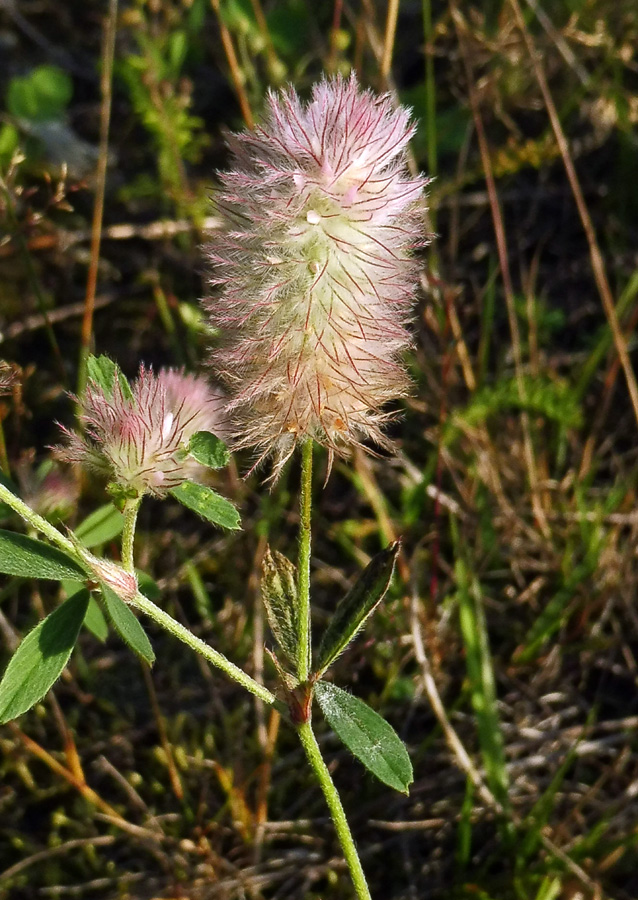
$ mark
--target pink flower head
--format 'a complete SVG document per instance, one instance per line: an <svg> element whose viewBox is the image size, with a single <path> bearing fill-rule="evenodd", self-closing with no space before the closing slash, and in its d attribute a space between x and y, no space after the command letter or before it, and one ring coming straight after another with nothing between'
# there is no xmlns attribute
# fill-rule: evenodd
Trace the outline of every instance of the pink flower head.
<svg viewBox="0 0 638 900"><path fill-rule="evenodd" d="M190 440L197 431L209 431L223 438L225 433L224 397L202 378L174 370L163 370L157 375L141 366L138 378L131 384L131 396L122 386L118 377L114 379L112 394L95 382L90 382L81 401L81 418L85 425L84 436L64 430L68 439L66 446L56 448L57 457L73 462L80 462L112 479L120 487L140 495L148 493L160 498L186 480L199 480L206 469L186 453Z"/></svg>
<svg viewBox="0 0 638 900"><path fill-rule="evenodd" d="M222 331L224 342L215 365L230 389L236 446L255 446L263 457L272 453L280 466L300 439L310 437L337 451L367 439L388 447L380 426L388 415L379 408L390 399L406 394L409 384L400 356L411 340L406 327L411 317L418 272L412 249L421 244L421 201L426 178L408 176L405 150L414 130L408 109L394 107L391 97L361 90L354 75L321 81L314 87L311 100L303 105L293 88L268 96L268 111L263 127L233 137L234 168L223 176L218 208L224 223L209 251L216 270L210 284L218 288L218 296L207 303L213 324Z"/></svg>

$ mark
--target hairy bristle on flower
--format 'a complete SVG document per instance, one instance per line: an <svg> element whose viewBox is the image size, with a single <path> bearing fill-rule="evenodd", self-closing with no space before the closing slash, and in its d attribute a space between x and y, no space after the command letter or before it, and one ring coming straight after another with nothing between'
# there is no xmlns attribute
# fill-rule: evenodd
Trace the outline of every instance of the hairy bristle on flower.
<svg viewBox="0 0 638 900"><path fill-rule="evenodd" d="M14 385L17 381L17 375L14 369L7 363L1 360L0 361L0 396L10 394Z"/></svg>
<svg viewBox="0 0 638 900"><path fill-rule="evenodd" d="M214 267L211 283L217 294L206 303L213 323L224 338L213 365L230 389L235 445L256 447L262 457L272 454L278 467L289 456L298 440L310 437L337 452L366 440L389 446L380 426L387 417L381 408L388 400L404 395L410 386L400 358L410 339L408 330L419 271L412 251L423 244L421 199L427 179L410 177L406 167L406 146L414 130L408 109L394 107L391 98L360 89L354 74L346 81L339 77L315 85L310 102L303 104L292 88L268 98L268 112L261 128L233 136L234 169L223 175L218 207L224 224L208 251Z"/></svg>
<svg viewBox="0 0 638 900"><path fill-rule="evenodd" d="M114 380L112 393L107 393L99 384L90 381L81 400L81 419L85 426L83 435L63 429L67 439L66 445L55 448L58 458L83 464L109 478L125 490L162 497L186 480L199 481L206 469L186 453L190 439L198 431L209 431L224 439L227 434L225 410L226 401L220 391L214 389L202 378L174 370L162 370L157 375L141 366L138 378L131 385L131 397L124 391L118 379Z"/></svg>

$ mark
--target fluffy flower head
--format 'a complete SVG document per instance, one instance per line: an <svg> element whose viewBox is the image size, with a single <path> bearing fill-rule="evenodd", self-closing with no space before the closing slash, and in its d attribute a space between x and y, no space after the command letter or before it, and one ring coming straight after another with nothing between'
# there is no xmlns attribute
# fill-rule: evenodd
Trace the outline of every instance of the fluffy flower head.
<svg viewBox="0 0 638 900"><path fill-rule="evenodd" d="M310 437L337 451L367 439L388 446L380 426L387 415L380 410L384 402L406 393L408 382L399 357L410 341L407 329L418 275L412 250L420 244L420 203L426 179L410 177L406 167L406 146L414 130L408 110L395 107L390 97L361 90L354 75L346 81L339 77L316 84L310 102L303 104L292 88L268 98L268 113L261 128L233 136L234 168L223 176L219 204L224 226L209 249L215 268L211 282L218 294L207 303L213 324L221 330L225 340L215 365L230 388L237 446L252 446L282 463L300 438Z"/></svg>
<svg viewBox="0 0 638 900"><path fill-rule="evenodd" d="M81 401L81 418L85 424L84 436L64 430L68 440L65 446L56 448L57 456L68 461L79 462L103 474L125 490L162 497L186 480L199 480L205 468L186 453L191 437L198 431L209 431L223 438L225 433L224 398L203 379L174 370L162 370L157 375L141 366L138 377L127 391L117 376L110 392L96 382L90 381Z"/></svg>

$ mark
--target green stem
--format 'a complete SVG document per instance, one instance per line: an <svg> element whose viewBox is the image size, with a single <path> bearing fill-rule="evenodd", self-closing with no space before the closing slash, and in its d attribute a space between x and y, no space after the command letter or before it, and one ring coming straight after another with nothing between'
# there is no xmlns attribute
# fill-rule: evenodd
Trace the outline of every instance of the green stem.
<svg viewBox="0 0 638 900"><path fill-rule="evenodd" d="M309 721L298 726L298 733L309 763L313 770L319 782L331 814L340 843L345 857L357 895L362 900L371 900L371 896L347 819L338 793L322 755Z"/></svg>
<svg viewBox="0 0 638 900"><path fill-rule="evenodd" d="M274 706L281 711L286 712L287 708L265 687L257 682L241 669L231 662L223 655L197 637L158 606L138 592L130 602L131 605L147 615L163 628L203 657L210 663L224 672L248 691L270 706Z"/></svg>
<svg viewBox="0 0 638 900"><path fill-rule="evenodd" d="M267 688L260 684L218 652L194 635L151 601L138 592L130 604L153 619L162 627L206 659L210 663L223 671L231 678L264 702L286 713L288 708L276 698ZM60 533L56 528L31 509L0 482L0 501L4 502L37 531L44 535L76 559L83 560L82 554L74 544ZM131 548L126 552L132 562L132 543L135 527L135 520L139 503L135 500L135 505L125 511L125 531L128 525L130 537L125 534L123 542Z"/></svg>
<svg viewBox="0 0 638 900"><path fill-rule="evenodd" d="M0 482L0 501L4 502L37 531L43 534L56 544L75 558L79 556L77 549L71 541L65 537L52 525L29 507Z"/></svg>
<svg viewBox="0 0 638 900"><path fill-rule="evenodd" d="M134 542L137 518L142 498L139 497L134 499L130 499L126 501L124 509L124 524L122 536L122 563L125 570L129 572L134 572Z"/></svg>
<svg viewBox="0 0 638 900"><path fill-rule="evenodd" d="M298 562L298 598L299 632L297 670L299 681L304 683L308 679L310 667L310 649L311 645L310 628L310 564L311 542L312 484L312 466L313 444L312 439L306 439L302 445L299 545Z"/></svg>

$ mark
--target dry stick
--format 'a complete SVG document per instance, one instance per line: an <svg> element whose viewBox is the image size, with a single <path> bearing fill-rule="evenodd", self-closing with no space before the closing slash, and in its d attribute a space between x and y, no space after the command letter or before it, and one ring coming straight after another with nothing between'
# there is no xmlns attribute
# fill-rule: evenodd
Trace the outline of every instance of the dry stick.
<svg viewBox="0 0 638 900"><path fill-rule="evenodd" d="M254 860L256 864L260 861L265 833L268 822L268 796L271 784L273 759L281 720L281 716L277 710L271 709L267 730L267 742L263 750L263 761L259 766L256 790L255 812L254 817L256 825L254 839Z"/></svg>
<svg viewBox="0 0 638 900"><path fill-rule="evenodd" d="M163 751L171 785L174 794L179 801L184 801L184 790L176 764L172 747L167 732L165 719L162 713L148 666L140 660L140 665L150 700L151 708L156 725L158 734Z"/></svg>
<svg viewBox="0 0 638 900"><path fill-rule="evenodd" d="M217 17L222 42L229 67L231 77L246 126L250 129L254 128L255 123L245 90L240 69L230 33L224 21L221 13L219 0L211 0L211 4Z"/></svg>
<svg viewBox="0 0 638 900"><path fill-rule="evenodd" d="M578 472L578 479L583 480L590 469L595 448L596 438L603 426L608 414L620 367L620 362L617 356L612 359L603 382L603 390L600 404L582 454L580 466ZM629 335L638 325L638 309L635 309L629 321L626 330Z"/></svg>
<svg viewBox="0 0 638 900"><path fill-rule="evenodd" d="M9 325L4 331L0 332L0 344L10 340L14 340L22 335L68 319L81 316L86 308L83 301L54 309L44 315L39 313L24 317L20 320ZM112 303L118 298L114 295L96 296L94 307L96 309L104 308Z"/></svg>
<svg viewBox="0 0 638 900"><path fill-rule="evenodd" d="M584 66L580 63L569 45L560 32L556 29L547 13L540 7L537 0L524 0L533 11L540 24L550 38L565 61L572 69L584 87L588 87L591 81L591 77Z"/></svg>
<svg viewBox="0 0 638 900"><path fill-rule="evenodd" d="M251 4L259 30L264 41L264 47L271 76L277 72L279 62L278 57L273 44L265 14L261 4L261 0L251 0Z"/></svg>
<svg viewBox="0 0 638 900"><path fill-rule="evenodd" d="M607 277L603 258L598 244L595 230L587 208L575 168L571 158L567 141L541 64L523 17L518 0L510 1L527 48L537 81L542 94L578 211L588 244L595 281L613 337L614 342L625 376L635 416L638 424L638 386L628 353L626 342L618 321L613 296Z"/></svg>
<svg viewBox="0 0 638 900"><path fill-rule="evenodd" d="M484 803L499 815L505 814L503 808L485 783L449 720L434 680L423 642L418 615L418 593L413 589L411 605L411 628L415 657L421 669L423 686L433 711L442 730L447 744L461 769L471 781ZM599 886L562 850L549 838L541 832L540 839L546 850L563 863L580 882L595 891L599 891ZM520 825L518 818L510 812L510 818L516 826Z"/></svg>
<svg viewBox="0 0 638 900"><path fill-rule="evenodd" d="M383 48L383 53L380 68L380 74L383 82L387 82L391 67L393 50L395 39L399 5L399 0L389 0L387 14Z"/></svg>
<svg viewBox="0 0 638 900"><path fill-rule="evenodd" d="M103 835L69 840L63 844L45 849L37 852L21 860L4 871L0 873L0 883L16 875L20 872L34 864L63 854L73 849L86 846L94 847L107 846L113 844L116 840L115 835Z"/></svg>
<svg viewBox="0 0 638 900"><path fill-rule="evenodd" d="M47 701L51 707L56 724L64 745L64 752L69 770L81 782L86 783L86 779L75 740L53 690L50 690L47 696Z"/></svg>
<svg viewBox="0 0 638 900"><path fill-rule="evenodd" d="M343 0L334 0L333 14L330 32L330 44L329 55L327 65L327 69L331 72L335 69L337 56L337 38L340 30L343 5ZM355 64L355 70L357 68Z"/></svg>
<svg viewBox="0 0 638 900"><path fill-rule="evenodd" d="M494 228L506 302L508 318L512 339L517 387L521 403L526 404L526 390L524 380L520 336L514 301L514 293L508 259L506 238L502 214L497 193L487 139L474 86L474 78L465 43L465 21L455 7L452 11L467 78L469 99L478 140L480 153L485 176ZM544 536L549 539L551 533L545 512L539 498L538 478L530 432L529 417L524 410L521 414L524 439L524 451L535 518Z"/></svg>
<svg viewBox="0 0 638 900"><path fill-rule="evenodd" d="M71 785L89 802L95 806L114 824L122 830L136 836L148 839L154 842L158 842L158 835L145 828L132 824L125 819L84 782L78 780L75 775L62 765L40 745L23 732L18 726L11 722L6 724L14 736L19 739L28 751L43 762L55 773L63 778Z"/></svg>
<svg viewBox="0 0 638 900"><path fill-rule="evenodd" d="M93 214L90 251L90 260L81 333L81 342L78 384L78 393L82 393L86 382L86 364L91 348L96 293L99 263L108 158L109 131L112 99L112 81L115 46L118 0L109 0L108 13L104 29L104 40L102 60L101 87L102 100L100 118L99 156L97 166L95 200Z"/></svg>

